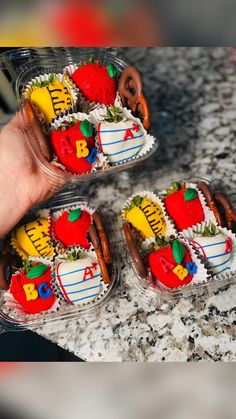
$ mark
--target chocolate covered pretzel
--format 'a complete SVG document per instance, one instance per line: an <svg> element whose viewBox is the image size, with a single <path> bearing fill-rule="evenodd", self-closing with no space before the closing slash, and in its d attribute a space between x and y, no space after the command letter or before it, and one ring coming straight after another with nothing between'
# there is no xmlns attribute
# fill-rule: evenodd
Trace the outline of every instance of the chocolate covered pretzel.
<svg viewBox="0 0 236 419"><path fill-rule="evenodd" d="M224 194L220 193L215 193L214 197L217 202L221 204L224 209L227 226L230 230L233 230L234 224L235 222L236 224L236 212L233 210L232 205L230 201Z"/></svg>
<svg viewBox="0 0 236 419"><path fill-rule="evenodd" d="M142 80L141 76L137 69L133 66L128 66L121 74L118 86L118 92L122 100L123 105L126 106L128 105L134 114L140 112L142 116L143 120L143 124L144 128L148 130L150 127L150 112L149 108L148 103L142 91L143 87Z"/></svg>
<svg viewBox="0 0 236 419"><path fill-rule="evenodd" d="M223 218L215 201L214 196L209 186L203 181L198 181L197 184L198 189L202 192L205 197L207 204L214 214L215 217L219 225L223 227L224 223Z"/></svg>
<svg viewBox="0 0 236 419"><path fill-rule="evenodd" d="M145 278L147 277L147 268L143 259L135 242L129 223L125 223L123 226L124 233L126 241L128 247L134 264L137 272L140 276L140 277Z"/></svg>

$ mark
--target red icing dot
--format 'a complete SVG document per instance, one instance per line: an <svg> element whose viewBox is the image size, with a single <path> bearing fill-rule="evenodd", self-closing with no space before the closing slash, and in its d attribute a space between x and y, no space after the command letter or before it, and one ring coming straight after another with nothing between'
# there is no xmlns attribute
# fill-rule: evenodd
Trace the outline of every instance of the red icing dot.
<svg viewBox="0 0 236 419"><path fill-rule="evenodd" d="M117 88L116 83L116 79L110 77L106 66L103 66L98 63L93 63L91 64L87 64L83 66L78 68L72 75L72 79L76 85L80 90L86 99L92 102L108 105L113 105L116 97L116 92Z"/></svg>

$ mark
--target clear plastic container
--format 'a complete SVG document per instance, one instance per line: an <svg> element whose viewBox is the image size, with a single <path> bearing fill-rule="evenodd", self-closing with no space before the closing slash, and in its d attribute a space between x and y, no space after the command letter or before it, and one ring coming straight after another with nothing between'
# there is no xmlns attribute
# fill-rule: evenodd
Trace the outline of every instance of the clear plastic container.
<svg viewBox="0 0 236 419"><path fill-rule="evenodd" d="M119 221L119 230L123 238L123 258L126 262L129 268L134 286L138 289L140 296L146 300L148 300L157 306L163 302L173 302L183 298L198 296L204 293L207 290L210 294L229 285L236 281L236 274L232 273L226 278L222 278L212 277L206 282L195 284L189 284L186 286L175 288L168 288L164 286L153 286L150 277L142 278L138 273L128 247L123 229L124 220L120 218ZM177 182L183 182L185 181L195 183L202 180L211 186L214 191L214 186L216 186L218 191L227 194L226 189L218 186L215 181L208 178L189 178L180 180ZM167 185L163 185L163 191L173 183L170 180ZM153 191L157 194L158 194L158 191ZM149 190L153 190L150 187Z"/></svg>
<svg viewBox="0 0 236 419"><path fill-rule="evenodd" d="M114 220L112 214L107 210L100 211L102 218L106 220L105 228L107 236L109 237L110 247L112 257L111 274L110 272L111 283L108 290L106 292L98 301L92 302L83 306L71 305L70 304L61 306L58 311L51 313L47 313L47 312L34 315L26 315L16 320L15 315L5 314L6 310L3 309L4 299L4 291L0 291L0 332L11 331L20 331L26 329L35 329L46 324L54 324L58 322L67 321L77 319L81 316L86 315L86 317L91 316L96 316L99 311L111 298L120 281L120 253L119 248L120 244L117 231L114 227ZM96 204L83 198L78 195L76 184L68 187L59 194L42 205L32 210L24 217L24 221L30 220L35 211L42 209L49 209L56 211L68 208L74 205L85 205L96 210L97 208Z"/></svg>
<svg viewBox="0 0 236 419"><path fill-rule="evenodd" d="M82 182L114 173L127 169L141 163L153 154L157 150L159 143L157 138L153 147L144 155L134 159L115 166L111 166L81 175L66 175L62 172L56 171L52 169L52 165L43 157L39 144L40 142L38 133L31 124L30 120L25 112L23 112L24 100L22 93L23 88L35 77L47 73L61 73L66 66L76 63L78 63L82 60L86 61L89 57L93 56L103 64L106 65L110 63L115 66L119 75L128 65L111 53L107 52L105 48L54 48L24 49L12 50L2 53L0 57L0 64L10 75L13 81L13 85L23 117L27 127L27 131L25 135L26 140L37 164L56 184L60 184L64 182Z"/></svg>

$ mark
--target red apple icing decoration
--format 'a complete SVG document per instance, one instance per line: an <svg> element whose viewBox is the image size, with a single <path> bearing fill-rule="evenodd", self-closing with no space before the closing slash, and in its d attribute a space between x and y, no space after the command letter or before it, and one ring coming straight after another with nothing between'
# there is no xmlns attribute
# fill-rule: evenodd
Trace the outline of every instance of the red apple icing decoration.
<svg viewBox="0 0 236 419"><path fill-rule="evenodd" d="M116 78L117 72L115 67L111 64L104 66L97 62L98 63L92 63L86 64L80 67L72 74L71 78L75 84L83 94L84 98L92 102L107 105L113 105L115 101L117 89L117 85Z"/></svg>
<svg viewBox="0 0 236 419"><path fill-rule="evenodd" d="M54 225L54 232L56 237L63 245L67 247L75 245L79 246L85 249L89 249L90 245L87 238L88 234L89 227L92 221L90 214L86 211L78 208L69 212L67 211L63 212Z"/></svg>
<svg viewBox="0 0 236 419"><path fill-rule="evenodd" d="M72 117L72 121L61 126L61 129L50 132L51 140L54 151L60 161L70 173L81 174L91 171L93 166L97 158L97 151L95 145L95 140L91 123L87 120L79 121Z"/></svg>
<svg viewBox="0 0 236 419"><path fill-rule="evenodd" d="M201 202L200 201L197 190L190 188L186 188L177 183L174 183L174 190L169 190L169 194L164 200L165 205L167 213L173 220L178 230L181 231L204 221L204 214Z"/></svg>
<svg viewBox="0 0 236 419"><path fill-rule="evenodd" d="M43 264L37 264L30 268L28 272L23 269L18 273L12 276L10 288L11 293L15 299L24 309L27 313L32 314L36 314L50 309L53 304L55 300L55 296L52 291L51 286L51 274L50 267Z"/></svg>
<svg viewBox="0 0 236 419"><path fill-rule="evenodd" d="M180 286L186 285L190 283L194 275L197 271L197 266L192 260L189 252L186 248L180 241L176 239L172 244L167 244L152 253L148 255L148 260L151 271L154 277L161 282L166 286L170 288L176 288Z"/></svg>

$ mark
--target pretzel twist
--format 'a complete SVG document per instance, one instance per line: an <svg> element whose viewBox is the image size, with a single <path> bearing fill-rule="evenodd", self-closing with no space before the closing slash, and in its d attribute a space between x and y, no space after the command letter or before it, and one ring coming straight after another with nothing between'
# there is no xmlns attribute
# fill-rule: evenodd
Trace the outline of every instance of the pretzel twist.
<svg viewBox="0 0 236 419"><path fill-rule="evenodd" d="M131 110L135 115L138 111L141 113L143 120L143 124L144 128L148 130L150 127L150 110L146 99L142 91L143 87L142 80L141 76L137 69L133 66L129 66L121 74L118 86L118 92L122 100L123 105L126 106L127 103Z"/></svg>
<svg viewBox="0 0 236 419"><path fill-rule="evenodd" d="M131 229L129 223L124 223L123 228L127 245L129 250L134 264L137 271L140 276L140 277L145 278L147 277L147 269L142 257L140 253L133 237Z"/></svg>
<svg viewBox="0 0 236 419"><path fill-rule="evenodd" d="M98 234L100 238L102 248L104 259L107 264L111 264L112 263L112 259L110 251L110 246L108 238L105 231L102 219L100 214L97 211L93 213L93 218Z"/></svg>
<svg viewBox="0 0 236 419"><path fill-rule="evenodd" d="M225 213L226 223L227 223L227 227L232 230L234 225L235 222L236 224L236 212L233 210L232 205L229 199L224 194L220 193L215 193L215 200L221 204L224 209Z"/></svg>
<svg viewBox="0 0 236 419"><path fill-rule="evenodd" d="M209 207L213 212L216 219L219 225L223 227L224 225L223 217L222 217L214 199L213 193L212 192L209 186L203 181L199 181L198 183L197 181L197 186L203 194L205 196L207 203Z"/></svg>
<svg viewBox="0 0 236 419"><path fill-rule="evenodd" d="M98 236L94 225L92 223L89 228L89 235L90 237L95 250L98 261L101 269L102 277L105 283L110 284L111 282L110 278L105 261L103 255L101 244L100 240Z"/></svg>

